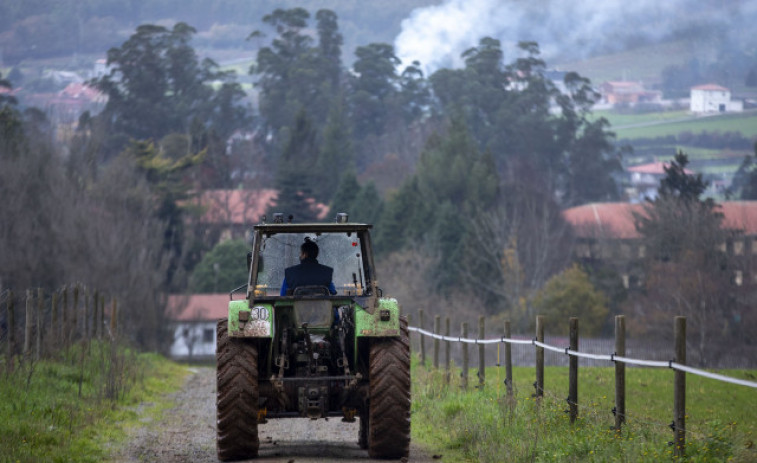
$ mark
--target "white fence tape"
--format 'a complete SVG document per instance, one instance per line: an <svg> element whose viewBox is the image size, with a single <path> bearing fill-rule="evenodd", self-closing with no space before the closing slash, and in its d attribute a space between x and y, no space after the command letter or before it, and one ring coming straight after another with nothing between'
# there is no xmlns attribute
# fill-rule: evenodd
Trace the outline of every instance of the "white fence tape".
<svg viewBox="0 0 757 463"><path fill-rule="evenodd" d="M534 339L530 340L518 340L504 337L492 339L471 339L467 338L438 335L432 332L415 327L408 327L409 331L413 331L432 338L450 342L459 342L473 344L490 344L503 343L528 345L532 345L556 352L583 358L598 360L603 360L613 362L620 362L628 364L651 367L670 368L705 377L734 384L757 388L757 382L744 380L713 373L679 364L672 361L655 361L631 358L614 355L593 354L574 351L567 348L561 348L540 342Z"/></svg>

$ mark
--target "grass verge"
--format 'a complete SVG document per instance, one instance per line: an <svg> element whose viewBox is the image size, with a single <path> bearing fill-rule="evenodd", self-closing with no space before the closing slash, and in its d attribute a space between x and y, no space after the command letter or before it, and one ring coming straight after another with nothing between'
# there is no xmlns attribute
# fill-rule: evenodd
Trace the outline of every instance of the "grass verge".
<svg viewBox="0 0 757 463"><path fill-rule="evenodd" d="M513 369L514 397L508 400L504 384L505 369L487 368L485 388L479 390L471 387L477 381L475 368L470 371L470 389L466 392L459 388L459 370L452 372L452 386L445 385L443 370L425 369L415 362L413 368L412 438L448 462L471 461L492 462L509 461L552 462L577 461L600 462L611 461L648 462L671 461L707 462L757 462L757 447L753 444L757 433L757 418L753 411L755 389L687 375L687 437L686 457L680 460L674 457L670 442L674 437L669 425L673 419L673 371L665 369L626 368L626 408L628 419L621 433L617 435L611 428L614 423L614 368L579 367L579 419L571 426L567 412L568 367L548 367L545 372L545 397L538 402L533 398L535 373L534 368L518 367ZM755 372L729 371L730 376L753 379Z"/></svg>
<svg viewBox="0 0 757 463"><path fill-rule="evenodd" d="M156 354L140 353L108 343L79 344L61 354L57 360L28 361L15 364L13 371L0 373L0 445L0 463L53 462L99 462L108 457L112 447L122 442L129 427L138 424L141 404L149 403L154 405L149 413L158 413L170 405L164 397L166 393L178 389L187 375L187 369Z"/></svg>

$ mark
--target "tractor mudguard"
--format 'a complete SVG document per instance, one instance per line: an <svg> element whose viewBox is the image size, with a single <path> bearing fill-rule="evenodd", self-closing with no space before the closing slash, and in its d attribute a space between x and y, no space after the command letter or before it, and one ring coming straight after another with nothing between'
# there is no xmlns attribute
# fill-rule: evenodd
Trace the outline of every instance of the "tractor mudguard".
<svg viewBox="0 0 757 463"><path fill-rule="evenodd" d="M247 300L239 300L235 301L230 301L228 309L228 332L230 337L257 338L272 338L274 334L273 317L273 306L269 303L259 303L250 308Z"/></svg>
<svg viewBox="0 0 757 463"><path fill-rule="evenodd" d="M393 298L379 298L378 309L371 313L356 306L355 314L356 322L356 337L387 337L400 335L400 309L397 300Z"/></svg>

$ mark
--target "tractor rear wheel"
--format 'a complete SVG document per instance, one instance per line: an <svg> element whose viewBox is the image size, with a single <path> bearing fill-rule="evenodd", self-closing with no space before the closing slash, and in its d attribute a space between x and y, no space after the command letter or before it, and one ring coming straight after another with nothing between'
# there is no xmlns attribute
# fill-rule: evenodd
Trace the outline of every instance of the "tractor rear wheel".
<svg viewBox="0 0 757 463"><path fill-rule="evenodd" d="M217 368L217 448L218 458L223 461L253 458L257 456L259 447L258 428L258 354L257 345L253 342L241 339L233 339L228 336L228 320L219 320L217 327L217 348L216 352Z"/></svg>
<svg viewBox="0 0 757 463"><path fill-rule="evenodd" d="M400 317L400 336L372 340L370 347L369 370L369 405L367 429L368 433L368 451L371 458L392 458L397 459L408 456L410 439L410 416L411 394L409 333L406 317Z"/></svg>

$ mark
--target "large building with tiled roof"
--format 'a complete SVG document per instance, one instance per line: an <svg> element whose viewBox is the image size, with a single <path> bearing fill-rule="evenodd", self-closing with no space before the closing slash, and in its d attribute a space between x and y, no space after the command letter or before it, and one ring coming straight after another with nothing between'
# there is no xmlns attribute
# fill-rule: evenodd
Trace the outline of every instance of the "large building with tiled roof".
<svg viewBox="0 0 757 463"><path fill-rule="evenodd" d="M563 217L572 227L576 241L574 248L574 258L583 261L602 261L614 268L621 277L626 288L632 287L639 280L641 269L639 263L645 256L645 249L635 225L634 214L644 215L644 205L628 203L592 203L563 210ZM739 235L727 243L722 243L723 249L732 255L745 257L757 255L757 201L726 201L719 204L718 211L724 215L723 227L740 231ZM741 269L733 278L739 284L747 278L753 283L757 283L757 275L745 275Z"/></svg>

